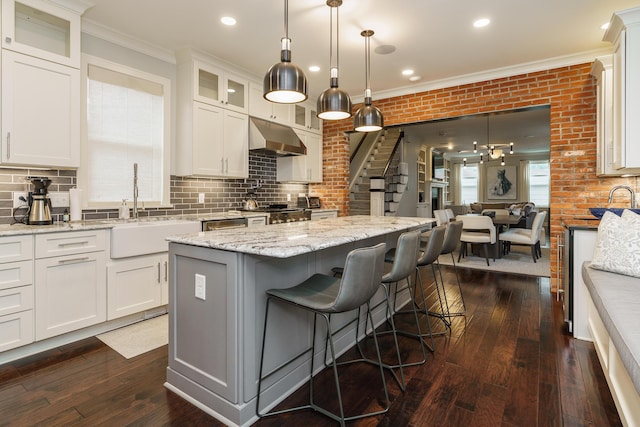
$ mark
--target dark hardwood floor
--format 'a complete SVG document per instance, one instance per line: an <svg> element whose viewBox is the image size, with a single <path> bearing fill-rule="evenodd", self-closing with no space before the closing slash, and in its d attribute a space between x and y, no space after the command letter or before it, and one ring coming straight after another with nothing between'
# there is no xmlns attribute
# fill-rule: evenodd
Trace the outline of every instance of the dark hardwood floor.
<svg viewBox="0 0 640 427"><path fill-rule="evenodd" d="M616 426L621 424L592 344L573 339L565 332L561 305L550 292L548 279L460 269L468 316L454 319L451 333L435 338L435 352L428 355L426 364L405 369L408 389L403 393L389 374L386 378L392 403L388 413L354 422L349 425L368 426ZM0 424L13 426L126 425L151 426L222 426L217 421L164 388L167 346L127 360L94 337L47 352L0 366ZM346 404L357 409L379 406L382 397L380 379L374 366L355 364L341 370ZM258 426L323 426L336 424L325 417L310 411L267 418L257 422ZM331 377L323 372L315 378L316 391L328 399L334 395ZM400 342L405 360L414 360L418 355L417 341L403 337ZM281 404L287 405L305 401L307 393L305 386ZM454 289L450 289L454 312L460 301ZM445 268L445 279L449 284L453 279L452 270ZM388 349L388 340L381 343ZM364 345L370 349L370 339Z"/></svg>

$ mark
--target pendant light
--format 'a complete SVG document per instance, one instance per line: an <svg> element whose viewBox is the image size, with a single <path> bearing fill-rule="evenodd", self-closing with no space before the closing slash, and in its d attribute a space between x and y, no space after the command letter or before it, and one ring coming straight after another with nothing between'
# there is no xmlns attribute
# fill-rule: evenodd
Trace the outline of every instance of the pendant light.
<svg viewBox="0 0 640 427"><path fill-rule="evenodd" d="M383 127L383 117L381 111L376 107L371 105L370 72L370 37L375 33L371 30L365 30L361 32L361 36L365 37L365 66L366 84L364 104L356 113L354 117L354 126L356 131L365 132L369 132L381 130Z"/></svg>
<svg viewBox="0 0 640 427"><path fill-rule="evenodd" d="M339 53L339 16L338 7L342 4L342 0L327 0L326 4L330 7L330 88L326 89L318 98L317 103L317 117L326 120L339 120L351 117L352 113L352 104L348 93L338 87ZM336 62L334 67L333 60L333 15L334 7L336 16Z"/></svg>
<svg viewBox="0 0 640 427"><path fill-rule="evenodd" d="M308 98L307 91L307 80L301 68L291 62L291 40L288 35L288 0L284 0L284 25L285 35L281 40L282 45L281 52L281 62L274 65L269 69L264 78L263 86L264 90L264 98L275 103L296 103L304 101Z"/></svg>

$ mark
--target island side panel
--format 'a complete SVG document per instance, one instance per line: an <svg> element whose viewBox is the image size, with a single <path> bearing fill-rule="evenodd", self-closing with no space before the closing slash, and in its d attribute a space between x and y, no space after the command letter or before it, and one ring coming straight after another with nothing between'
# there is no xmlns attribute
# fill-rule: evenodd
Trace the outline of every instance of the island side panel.
<svg viewBox="0 0 640 427"><path fill-rule="evenodd" d="M238 356L238 283L242 274L240 267L242 254L171 243L170 248L170 270L171 274L169 306L169 365L167 369L167 382L172 390L177 391L185 398L218 418L223 417L240 425L236 406L239 400ZM196 297L196 281L204 277L205 299ZM196 280L196 274L202 277Z"/></svg>

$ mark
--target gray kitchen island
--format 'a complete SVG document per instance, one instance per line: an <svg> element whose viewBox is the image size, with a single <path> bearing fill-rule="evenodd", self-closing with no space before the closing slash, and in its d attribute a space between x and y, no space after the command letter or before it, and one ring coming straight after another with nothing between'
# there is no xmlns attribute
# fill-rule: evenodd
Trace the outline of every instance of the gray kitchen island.
<svg viewBox="0 0 640 427"><path fill-rule="evenodd" d="M265 290L272 288L286 288L296 285L315 273L330 274L331 267L342 266L348 252L353 249L385 242L388 248L395 247L398 235L407 230L428 228L435 220L427 218L353 216L250 228L219 230L169 238L170 279L169 290L169 360L166 387L228 425L249 425L257 420L255 408L259 363L266 299ZM312 316L305 312L276 304L272 307L267 338L268 345L264 363L267 371L308 347L312 336ZM260 406L274 406L307 381L311 354L269 379L265 384ZM343 352L355 344L355 323L336 336L337 353ZM354 318L353 312L331 318L334 329ZM315 366L322 366L323 345L318 345ZM384 308L380 307L374 315L377 323L384 321ZM317 340L323 340L323 332L319 330ZM380 291L375 298L379 300L385 296Z"/></svg>

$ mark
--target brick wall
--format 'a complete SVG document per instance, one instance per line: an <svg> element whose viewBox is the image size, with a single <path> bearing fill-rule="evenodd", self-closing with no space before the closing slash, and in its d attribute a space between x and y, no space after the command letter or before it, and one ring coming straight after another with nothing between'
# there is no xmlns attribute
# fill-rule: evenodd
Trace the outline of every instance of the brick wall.
<svg viewBox="0 0 640 427"><path fill-rule="evenodd" d="M551 174L550 231L552 289L557 289L559 266L557 260L558 237L562 232L561 219L563 215L588 215L587 207L606 205L609 188L617 184L628 184L637 190L635 178L599 178L595 176L596 158L596 105L595 82L589 74L591 63L572 66L390 98L374 101L375 105L382 110L386 126L405 124L438 119L544 105L550 105L551 134L550 149ZM322 185L312 185L312 191L321 195L323 200L339 208L340 215L349 215L349 143L344 133L352 130L351 119L337 122L324 122L324 146L323 150L324 178ZM628 196L621 191L616 201L618 206L628 206Z"/></svg>

